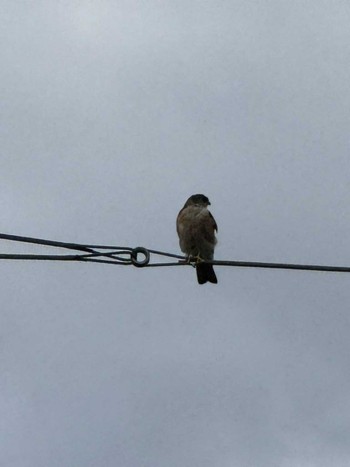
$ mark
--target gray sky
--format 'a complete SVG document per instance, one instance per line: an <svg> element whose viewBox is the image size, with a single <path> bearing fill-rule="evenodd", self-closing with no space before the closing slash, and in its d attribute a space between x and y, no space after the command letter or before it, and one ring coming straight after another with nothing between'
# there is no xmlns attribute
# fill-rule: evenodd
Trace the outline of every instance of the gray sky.
<svg viewBox="0 0 350 467"><path fill-rule="evenodd" d="M209 196L219 228L216 259L350 265L349 167L350 89L350 7L347 1L304 0L115 1L1 1L1 232L72 242L141 246L179 253L175 216L190 194L201 192ZM0 367L0 465L7 467L214 467L344 467L350 465L350 346L349 333L350 275L216 267L219 285L198 286L193 268L159 268L143 270L104 265L25 262L1 262ZM17 247L1 241L1 251L39 252L39 248Z"/></svg>

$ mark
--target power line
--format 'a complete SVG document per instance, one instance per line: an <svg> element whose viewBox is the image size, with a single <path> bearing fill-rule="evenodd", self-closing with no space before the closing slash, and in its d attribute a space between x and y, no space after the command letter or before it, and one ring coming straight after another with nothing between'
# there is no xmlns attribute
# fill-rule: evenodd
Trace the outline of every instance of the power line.
<svg viewBox="0 0 350 467"><path fill-rule="evenodd" d="M0 239L24 243L28 243L54 247L82 252L64 255L52 254L0 254L0 260L15 260L78 261L120 265L133 265L140 268L147 267L186 266L190 265L195 267L196 261L180 255L139 247L134 248L128 247L71 243L62 242L36 238L4 234L0 233ZM285 269L332 272L350 272L350 267L299 264L239 261L214 260L205 262L218 266L224 266L254 268ZM151 262L152 256L153 255L177 259L177 262Z"/></svg>

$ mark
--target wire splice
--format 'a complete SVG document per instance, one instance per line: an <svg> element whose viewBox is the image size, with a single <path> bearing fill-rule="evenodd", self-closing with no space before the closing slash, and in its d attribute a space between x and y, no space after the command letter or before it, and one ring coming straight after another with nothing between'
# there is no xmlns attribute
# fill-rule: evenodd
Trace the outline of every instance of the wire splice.
<svg viewBox="0 0 350 467"><path fill-rule="evenodd" d="M82 253L62 255L54 254L0 254L0 259L9 260L30 260L79 261L99 263L119 265L133 265L138 268L149 267L182 266L194 265L194 263L189 261L187 257L175 254L139 247L134 248L126 247L69 243L0 233L0 239L25 243L29 243L78 251ZM204 262L218 266L223 266L259 268L299 270L334 272L350 272L350 267L336 266L280 263L214 260ZM173 262L151 262L152 255L177 259L179 261Z"/></svg>

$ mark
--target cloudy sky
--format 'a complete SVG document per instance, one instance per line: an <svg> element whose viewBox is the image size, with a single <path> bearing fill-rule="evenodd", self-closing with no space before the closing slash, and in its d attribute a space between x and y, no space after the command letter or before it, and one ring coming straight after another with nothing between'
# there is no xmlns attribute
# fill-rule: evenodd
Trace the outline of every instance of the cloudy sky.
<svg viewBox="0 0 350 467"><path fill-rule="evenodd" d="M1 113L0 196L1 232L71 242L139 246L180 254L174 222L178 211L191 193L206 193L219 227L216 259L289 262L350 266L349 160L350 96L350 6L347 0L206 0L202 1L138 0L2 0L1 5ZM216 267L219 285L198 286L192 267L143 269L93 264L1 261L0 308L0 464L5 467L344 467L350 465L350 276L345 274ZM0 241L1 251L48 252L52 250Z"/></svg>

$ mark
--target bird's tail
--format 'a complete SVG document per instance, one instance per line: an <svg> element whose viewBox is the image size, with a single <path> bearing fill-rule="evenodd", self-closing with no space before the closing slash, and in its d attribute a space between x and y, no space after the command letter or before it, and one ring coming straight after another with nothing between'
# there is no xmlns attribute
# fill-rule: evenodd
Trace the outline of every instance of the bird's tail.
<svg viewBox="0 0 350 467"><path fill-rule="evenodd" d="M197 263L196 267L198 283L201 284L205 284L203 283L210 282L216 284L217 282L217 278L213 268L213 264L203 263Z"/></svg>

